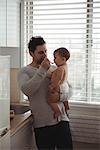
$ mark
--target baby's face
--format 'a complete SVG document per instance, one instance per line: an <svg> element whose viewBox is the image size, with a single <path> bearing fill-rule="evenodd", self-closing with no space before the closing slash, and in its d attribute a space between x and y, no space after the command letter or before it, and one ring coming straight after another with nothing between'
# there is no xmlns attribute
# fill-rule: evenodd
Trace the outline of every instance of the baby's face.
<svg viewBox="0 0 100 150"><path fill-rule="evenodd" d="M57 66L60 66L64 64L64 60L65 60L57 51L54 55L54 61Z"/></svg>

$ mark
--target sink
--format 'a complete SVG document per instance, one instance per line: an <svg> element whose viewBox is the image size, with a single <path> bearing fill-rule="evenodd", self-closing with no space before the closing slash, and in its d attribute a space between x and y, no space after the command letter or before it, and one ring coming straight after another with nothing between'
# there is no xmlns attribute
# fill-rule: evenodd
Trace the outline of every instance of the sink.
<svg viewBox="0 0 100 150"><path fill-rule="evenodd" d="M13 104L10 105L10 110L14 110L14 113L17 114L23 114L30 110L30 107L27 105Z"/></svg>

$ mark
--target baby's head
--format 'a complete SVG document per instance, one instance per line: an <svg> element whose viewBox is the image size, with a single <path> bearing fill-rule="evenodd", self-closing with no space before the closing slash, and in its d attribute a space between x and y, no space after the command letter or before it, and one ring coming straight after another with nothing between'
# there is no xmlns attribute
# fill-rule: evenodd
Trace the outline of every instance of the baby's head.
<svg viewBox="0 0 100 150"><path fill-rule="evenodd" d="M55 62L57 66L63 65L70 57L70 53L69 52L66 48L62 47L59 48L54 51L54 62Z"/></svg>

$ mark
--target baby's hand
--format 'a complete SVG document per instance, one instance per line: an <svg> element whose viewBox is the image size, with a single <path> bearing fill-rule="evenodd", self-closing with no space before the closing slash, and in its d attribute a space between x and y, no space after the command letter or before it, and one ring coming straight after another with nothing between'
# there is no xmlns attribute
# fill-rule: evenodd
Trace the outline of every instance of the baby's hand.
<svg viewBox="0 0 100 150"><path fill-rule="evenodd" d="M45 57L41 64L41 66L47 70L50 68L50 62L48 58L46 57Z"/></svg>
<svg viewBox="0 0 100 150"><path fill-rule="evenodd" d="M47 72L47 77L50 78L51 78L52 74L52 71L51 73L50 68Z"/></svg>

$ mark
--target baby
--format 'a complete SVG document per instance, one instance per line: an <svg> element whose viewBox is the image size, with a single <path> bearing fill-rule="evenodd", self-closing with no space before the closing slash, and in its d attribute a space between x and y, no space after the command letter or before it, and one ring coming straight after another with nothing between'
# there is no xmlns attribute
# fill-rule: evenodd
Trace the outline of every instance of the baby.
<svg viewBox="0 0 100 150"><path fill-rule="evenodd" d="M51 84L49 85L49 89L48 93L49 97L48 99L48 103L51 107L54 112L54 118L56 118L62 114L62 113L58 106L58 102L61 101L63 102L65 109L66 113L69 108L68 101L68 100L63 97L61 99L61 95L65 96L64 95L64 92L68 91L68 85L67 81L68 75L67 60L70 58L70 54L68 50L66 48L62 47L57 49L54 52L54 63L55 63L57 67L51 74Z"/></svg>

